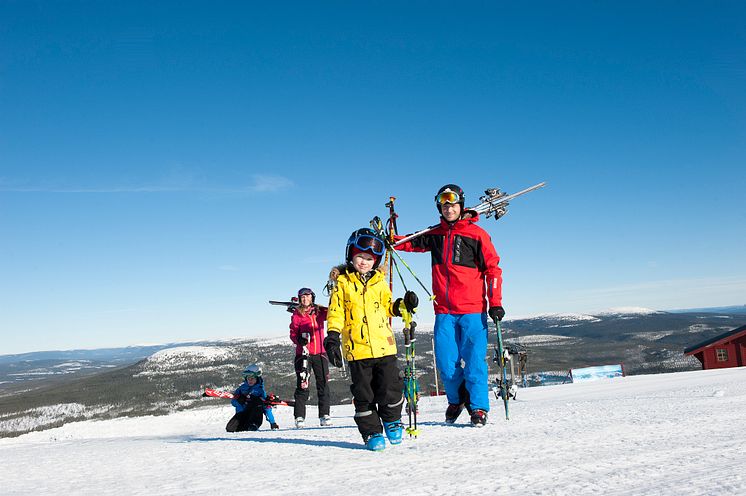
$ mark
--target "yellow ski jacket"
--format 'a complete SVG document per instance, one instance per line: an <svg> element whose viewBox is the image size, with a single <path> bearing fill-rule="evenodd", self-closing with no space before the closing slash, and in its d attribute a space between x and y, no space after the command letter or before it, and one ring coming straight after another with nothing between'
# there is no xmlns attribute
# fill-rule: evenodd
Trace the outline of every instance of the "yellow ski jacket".
<svg viewBox="0 0 746 496"><path fill-rule="evenodd" d="M397 354L397 348L393 332L389 324L389 317L393 316L392 311L392 295L383 273L377 270L365 284L356 271L348 270L338 276L336 286L331 296L328 312L327 325L328 332L339 332L342 337L342 351L347 361L352 361L370 358L377 358Z"/></svg>

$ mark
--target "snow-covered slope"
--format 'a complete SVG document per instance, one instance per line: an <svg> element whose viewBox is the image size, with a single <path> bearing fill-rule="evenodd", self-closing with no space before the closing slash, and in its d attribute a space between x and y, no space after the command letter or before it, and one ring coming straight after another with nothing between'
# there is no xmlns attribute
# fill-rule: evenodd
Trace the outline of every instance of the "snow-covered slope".
<svg viewBox="0 0 746 496"><path fill-rule="evenodd" d="M364 451L352 418L353 410L349 405L333 407L334 427L292 430L292 409L280 406L275 413L282 430L229 434L223 428L233 409L217 398L206 408L162 416L79 422L11 439L0 439L0 456L3 468L2 495L133 494L151 495L226 494L418 495L449 494L600 494L729 495L746 493L745 455L746 368L638 376L595 382L519 390L519 399L511 404L511 420L505 422L501 402L493 401L489 424L481 430L462 425L448 426L442 423L446 398L422 398L420 420L421 436L379 453Z"/></svg>

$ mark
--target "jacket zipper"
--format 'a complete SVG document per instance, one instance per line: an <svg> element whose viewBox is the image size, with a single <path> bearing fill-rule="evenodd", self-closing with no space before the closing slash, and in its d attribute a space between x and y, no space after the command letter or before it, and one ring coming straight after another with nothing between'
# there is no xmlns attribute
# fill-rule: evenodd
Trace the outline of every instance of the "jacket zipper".
<svg viewBox="0 0 746 496"><path fill-rule="evenodd" d="M450 270L449 266L450 260L450 250L452 230L452 226L449 225L448 232L446 239L446 244L444 252L444 261L446 276L445 293L446 301L446 305L449 315L451 312L449 294L449 290Z"/></svg>

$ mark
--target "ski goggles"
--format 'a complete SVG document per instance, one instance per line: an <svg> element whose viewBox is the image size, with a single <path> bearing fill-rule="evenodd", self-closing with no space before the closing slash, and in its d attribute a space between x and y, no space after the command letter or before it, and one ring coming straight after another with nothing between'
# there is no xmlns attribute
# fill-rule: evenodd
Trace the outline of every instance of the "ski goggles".
<svg viewBox="0 0 746 496"><path fill-rule="evenodd" d="M298 296L309 295L314 296L314 292L309 288L301 288L298 292Z"/></svg>
<svg viewBox="0 0 746 496"><path fill-rule="evenodd" d="M436 203L442 205L448 203L453 204L460 203L461 199L460 195L456 192L448 190L437 195L435 198Z"/></svg>
<svg viewBox="0 0 746 496"><path fill-rule="evenodd" d="M373 236L367 235L360 235L351 243L354 247L361 251L368 251L372 252L375 256L382 256L384 252L384 245L381 239Z"/></svg>
<svg viewBox="0 0 746 496"><path fill-rule="evenodd" d="M256 374L252 373L247 373L245 374L244 375L244 379L247 380L249 379L258 380L258 376Z"/></svg>

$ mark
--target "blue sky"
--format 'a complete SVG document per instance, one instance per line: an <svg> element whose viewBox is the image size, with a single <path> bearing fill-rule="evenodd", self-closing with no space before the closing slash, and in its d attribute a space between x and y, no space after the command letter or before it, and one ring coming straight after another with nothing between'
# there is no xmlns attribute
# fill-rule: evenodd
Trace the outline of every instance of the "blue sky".
<svg viewBox="0 0 746 496"><path fill-rule="evenodd" d="M400 231L411 232L436 222L433 194L443 183L460 183L472 205L487 186L513 192L544 180L549 186L515 201L504 219L482 221L503 260L505 307L509 317L549 312L590 312L623 305L665 309L746 303L745 225L746 146L746 9L741 2L516 3L512 2L334 2L261 5L255 2L128 2L124 3L3 1L0 12L0 354L60 348L87 348L223 337L283 335L289 316L266 300L290 298L300 286L312 286L319 296L330 265L341 262L348 233L381 214L390 195L396 196ZM406 261L429 284L429 256L409 254ZM432 309L421 308L420 321L433 321Z"/></svg>

